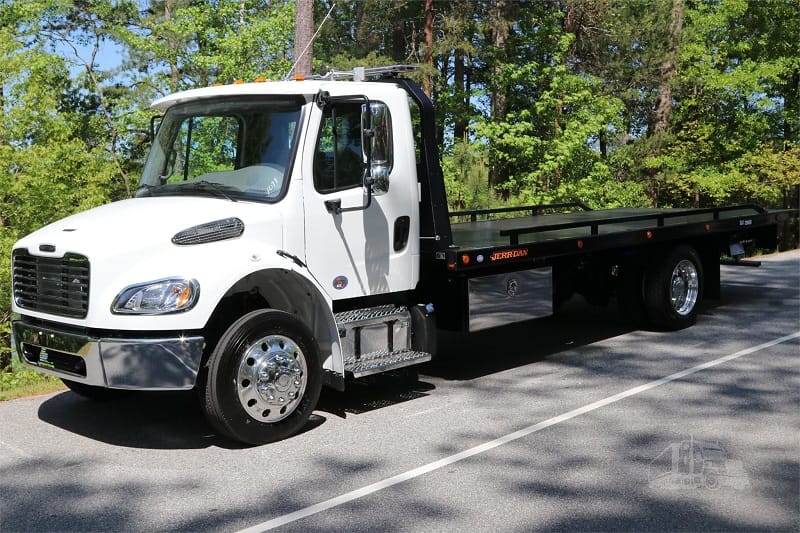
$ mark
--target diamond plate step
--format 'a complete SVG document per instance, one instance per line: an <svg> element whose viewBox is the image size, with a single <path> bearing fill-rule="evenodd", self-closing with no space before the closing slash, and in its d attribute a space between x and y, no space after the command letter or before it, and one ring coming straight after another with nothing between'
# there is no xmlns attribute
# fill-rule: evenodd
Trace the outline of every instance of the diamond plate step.
<svg viewBox="0 0 800 533"><path fill-rule="evenodd" d="M367 376L430 361L432 357L430 353L407 350L391 352L382 351L363 354L360 358L350 357L345 360L345 370L355 378Z"/></svg>
<svg viewBox="0 0 800 533"><path fill-rule="evenodd" d="M335 320L340 327L346 327L350 328L357 327L380 323L384 323L388 320L401 318L408 314L406 307L400 307L392 305L386 305L377 307L335 313Z"/></svg>

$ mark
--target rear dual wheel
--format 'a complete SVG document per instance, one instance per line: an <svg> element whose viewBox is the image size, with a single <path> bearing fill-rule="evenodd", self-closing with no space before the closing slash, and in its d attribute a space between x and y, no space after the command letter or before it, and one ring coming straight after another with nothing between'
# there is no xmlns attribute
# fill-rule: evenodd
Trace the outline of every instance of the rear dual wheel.
<svg viewBox="0 0 800 533"><path fill-rule="evenodd" d="M649 268L645 278L644 300L648 319L654 326L668 330L676 330L685 328L695 323L699 304L701 300L704 280L702 264L696 251L690 246L682 245L673 249Z"/></svg>
<svg viewBox="0 0 800 533"><path fill-rule="evenodd" d="M679 245L656 259L645 268L632 264L623 269L622 282L619 291L619 299L623 312L637 326L646 325L665 330L679 330L690 326L695 323L703 292L704 278L702 264L696 251L689 245Z"/></svg>
<svg viewBox="0 0 800 533"><path fill-rule="evenodd" d="M242 317L232 324L220 339L208 360L208 374L203 387L203 405L207 418L216 430L234 440L257 445L284 439L300 431L306 423L317 403L321 389L321 365L313 336L307 327L292 315L277 310L257 310Z"/></svg>

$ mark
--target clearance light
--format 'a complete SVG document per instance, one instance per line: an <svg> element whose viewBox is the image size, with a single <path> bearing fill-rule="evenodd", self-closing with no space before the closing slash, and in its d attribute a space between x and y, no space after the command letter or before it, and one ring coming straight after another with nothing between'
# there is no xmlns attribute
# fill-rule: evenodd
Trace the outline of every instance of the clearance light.
<svg viewBox="0 0 800 533"><path fill-rule="evenodd" d="M647 239L651 239L653 236L653 232L651 231L647 231L646 233L646 237Z"/></svg>
<svg viewBox="0 0 800 533"><path fill-rule="evenodd" d="M238 79L233 81L233 84L244 84L244 80L240 79Z"/></svg>
<svg viewBox="0 0 800 533"><path fill-rule="evenodd" d="M467 265L470 261L470 259L469 255L465 254L463 254L461 259L463 264Z"/></svg>
<svg viewBox="0 0 800 533"><path fill-rule="evenodd" d="M456 266L456 263L448 263L447 265L448 269L453 270L455 270Z"/></svg>
<svg viewBox="0 0 800 533"><path fill-rule="evenodd" d="M705 224L704 229L705 227L705 231L710 231L711 227L711 225L709 224Z"/></svg>
<svg viewBox="0 0 800 533"><path fill-rule="evenodd" d="M294 81L304 81L305 79L304 75L300 74L293 76Z"/></svg>
<svg viewBox="0 0 800 533"><path fill-rule="evenodd" d="M584 247L584 242L582 240L578 240L577 242L577 246L580 250L581 249Z"/></svg>
<svg viewBox="0 0 800 533"><path fill-rule="evenodd" d="M224 84L220 82L216 82L212 85L215 87L223 86Z"/></svg>
<svg viewBox="0 0 800 533"><path fill-rule="evenodd" d="M267 80L265 77L261 76L259 77L257 77L254 81L257 83L263 83L267 81Z"/></svg>

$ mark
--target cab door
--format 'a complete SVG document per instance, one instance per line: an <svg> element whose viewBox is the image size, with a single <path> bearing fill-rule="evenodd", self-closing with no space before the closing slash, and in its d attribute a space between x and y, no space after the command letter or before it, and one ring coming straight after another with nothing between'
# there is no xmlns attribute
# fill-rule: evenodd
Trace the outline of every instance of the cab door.
<svg viewBox="0 0 800 533"><path fill-rule="evenodd" d="M382 129L372 138L366 138L372 148L371 168L380 182L369 199L364 184L364 175L367 164L362 148L362 114L368 107L360 99L326 104L322 109L315 107L310 126L310 134L303 164L306 258L308 268L333 299L361 297L411 289L416 282L415 255L416 246L410 246L409 238L417 202L415 173L406 165L395 164L391 117L387 106L381 102L372 102L370 107L371 117L376 117L372 130Z"/></svg>

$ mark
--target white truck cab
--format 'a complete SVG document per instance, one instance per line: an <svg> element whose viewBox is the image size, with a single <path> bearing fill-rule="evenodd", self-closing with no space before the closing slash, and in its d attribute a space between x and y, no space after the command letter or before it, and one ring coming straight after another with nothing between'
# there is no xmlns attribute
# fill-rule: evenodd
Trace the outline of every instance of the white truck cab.
<svg viewBox="0 0 800 533"><path fill-rule="evenodd" d="M419 280L419 187L408 93L393 83L313 80L234 84L181 92L155 101L153 108L163 112L135 197L62 219L25 237L14 246L14 335L18 354L25 363L62 379L79 394L96 395L111 389L204 389L205 407L213 426L228 436L255 444L284 437L299 430L315 405L323 382L341 389L346 375L361 376L430 359L430 352L412 349L411 320L424 320L431 312L379 301L382 295L412 292ZM348 300L366 304L334 316L333 301Z"/></svg>

